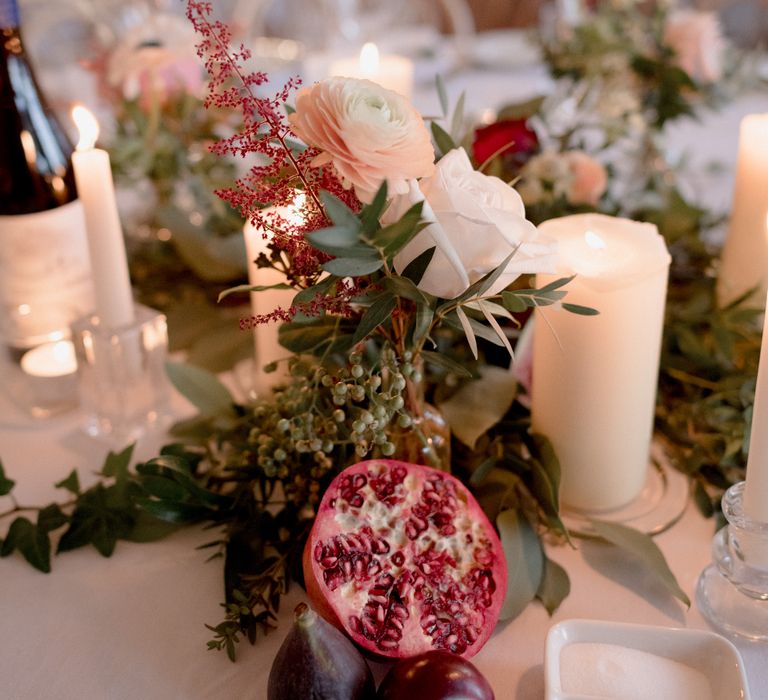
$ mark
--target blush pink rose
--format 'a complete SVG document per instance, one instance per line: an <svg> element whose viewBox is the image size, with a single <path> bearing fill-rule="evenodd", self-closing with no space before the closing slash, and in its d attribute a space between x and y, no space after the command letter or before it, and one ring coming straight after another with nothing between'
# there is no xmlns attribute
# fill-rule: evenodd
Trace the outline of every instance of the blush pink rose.
<svg viewBox="0 0 768 700"><path fill-rule="evenodd" d="M368 80L334 77L302 89L296 97L295 112L288 117L293 132L307 144L322 151L311 163L315 166L331 164L347 188L353 187L358 198L368 203L386 179L390 195L405 194L409 189L408 180L429 176L434 172L434 151L430 136L420 115L407 99Z"/></svg>
<svg viewBox="0 0 768 700"><path fill-rule="evenodd" d="M688 9L680 9L669 14L665 27L664 40L675 52L677 64L695 81L705 83L715 82L721 78L723 55L725 43L717 16L714 12L707 12Z"/></svg>
<svg viewBox="0 0 768 700"><path fill-rule="evenodd" d="M584 152L573 150L563 154L569 169L571 178L566 193L567 200L572 204L580 204L595 206L605 192L607 185L607 172L603 165Z"/></svg>

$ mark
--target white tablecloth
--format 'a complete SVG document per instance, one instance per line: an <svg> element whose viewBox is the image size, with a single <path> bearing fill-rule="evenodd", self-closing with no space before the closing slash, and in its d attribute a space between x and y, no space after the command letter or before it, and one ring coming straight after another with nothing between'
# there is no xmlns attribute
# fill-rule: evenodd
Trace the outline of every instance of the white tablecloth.
<svg viewBox="0 0 768 700"><path fill-rule="evenodd" d="M232 665L223 653L205 650L210 634L203 624L221 620L222 578L220 561L205 563L210 551L195 548L212 539L212 532L192 527L159 542L150 544L119 543L112 558L106 559L90 548L55 556L51 575L36 572L17 555L0 561L0 697L15 700L54 698L61 700L137 700L265 698L267 676L274 655L290 623L292 609L303 595L296 586L285 600L278 630L254 645L240 644L238 661ZM577 549L550 546L548 554L566 568L573 584L571 594L551 619L541 605L533 603L516 619L500 625L474 662L490 681L499 700L541 700L544 692L543 657L546 632L557 621L575 617L706 629L707 625L695 607L687 611L637 564L609 546L577 541ZM78 466L83 482L99 467L106 451L78 435L78 415L34 424L21 419L7 402L0 405L0 453L7 475L18 482L15 492L20 503L43 503L59 495L52 485ZM709 561L714 522L705 520L690 506L680 523L656 539L684 590L693 599L696 580ZM768 647L740 643L755 700L768 699ZM161 436L140 442L137 455L141 460L152 456ZM0 499L0 508L6 509L8 498Z"/></svg>
<svg viewBox="0 0 768 700"><path fill-rule="evenodd" d="M232 665L223 653L205 650L210 634L203 624L221 620L222 578L220 563L205 563L210 552L194 548L212 539L211 532L190 528L154 544L119 543L113 557L107 560L90 548L56 556L52 575L36 572L17 555L0 561L0 697L11 700L72 699L142 700L264 698L270 663L287 630L293 606L303 597L296 587L285 600L278 631L259 641L255 647L240 645L238 662ZM546 633L555 622L572 617L698 628L708 627L696 608L684 610L644 569L608 546L578 541L577 548L553 547L547 553L569 571L573 591L552 619L539 604L532 604L515 620L498 626L491 640L473 661L490 681L499 700L541 700L544 692L543 658ZM51 486L78 466L83 480L100 466L106 451L77 434L78 414L39 423L21 417L5 398L0 402L0 456L8 476L19 483L14 494L21 503L39 504L64 495ZM692 599L698 575L710 561L710 546L715 527L689 507L681 522L657 539L681 585ZM448 81L455 98L463 88L474 113L535 94L547 79L539 68L502 72L465 73ZM735 160L738 118L741 114L768 106L764 96L732 104L704 126L679 125L673 133L675 146L697 145L697 158L703 158L701 147L713 148L731 167ZM744 656L754 700L768 699L768 646L737 643ZM727 206L733 173L726 171L715 191ZM139 444L137 458L149 458L162 440L162 435ZM425 113L436 113L437 101L431 93L424 93L415 100ZM8 498L0 498L0 512L8 507Z"/></svg>

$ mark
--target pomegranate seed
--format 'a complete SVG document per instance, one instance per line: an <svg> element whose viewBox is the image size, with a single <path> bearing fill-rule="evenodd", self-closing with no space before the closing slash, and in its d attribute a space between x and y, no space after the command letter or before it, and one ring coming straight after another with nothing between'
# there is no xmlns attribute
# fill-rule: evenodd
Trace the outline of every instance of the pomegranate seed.
<svg viewBox="0 0 768 700"><path fill-rule="evenodd" d="M338 562L338 557L325 557L319 560L319 561L322 566L326 568L333 568Z"/></svg>
<svg viewBox="0 0 768 700"><path fill-rule="evenodd" d="M359 634L362 633L362 626L360 618L356 616L350 616L348 619L351 630Z"/></svg>
<svg viewBox="0 0 768 700"><path fill-rule="evenodd" d="M377 642L378 647L382 649L395 649L398 645L398 641L391 639L382 639Z"/></svg>

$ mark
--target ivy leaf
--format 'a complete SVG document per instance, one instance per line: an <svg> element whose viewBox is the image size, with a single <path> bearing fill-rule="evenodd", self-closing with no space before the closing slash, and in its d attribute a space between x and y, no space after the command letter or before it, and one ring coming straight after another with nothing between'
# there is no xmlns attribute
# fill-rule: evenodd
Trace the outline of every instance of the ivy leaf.
<svg viewBox="0 0 768 700"><path fill-rule="evenodd" d="M58 552L68 551L91 544L105 557L109 557L113 553L117 540L126 537L132 529L134 521L131 511L127 508L114 508L109 505L110 491L100 483L81 496L75 509L70 518L69 528L63 534L58 546Z"/></svg>
<svg viewBox="0 0 768 700"><path fill-rule="evenodd" d="M73 469L66 478L55 484L55 488L63 488L75 495L80 495L80 488L79 478L76 469Z"/></svg>
<svg viewBox="0 0 768 700"><path fill-rule="evenodd" d="M13 480L8 479L5 474L2 463L0 460L0 497L9 494L12 490L15 484Z"/></svg>
<svg viewBox="0 0 768 700"><path fill-rule="evenodd" d="M118 453L109 452L102 469L102 475L106 477L115 477L118 481L122 481L128 478L129 472L129 467L135 443L125 448L122 452Z"/></svg>
<svg viewBox="0 0 768 700"><path fill-rule="evenodd" d="M0 556L5 557L10 555L14 550L18 550L30 565L45 573L49 573L51 569L50 562L50 541L46 530L38 527L25 517L18 517L12 523L0 549Z"/></svg>
<svg viewBox="0 0 768 700"><path fill-rule="evenodd" d="M60 508L59 505L54 503L41 509L38 513L37 522L37 526L41 531L46 533L51 532L68 523L69 519Z"/></svg>
<svg viewBox="0 0 768 700"><path fill-rule="evenodd" d="M357 277L367 275L377 271L383 266L384 261L379 258L372 259L362 258L337 258L323 263L323 269L328 272L339 277Z"/></svg>
<svg viewBox="0 0 768 700"><path fill-rule="evenodd" d="M629 552L639 558L667 589L673 595L690 608L691 602L689 598L679 585L663 554L651 537L635 529L614 523L597 520L590 520L590 524L598 535L608 542Z"/></svg>
<svg viewBox="0 0 768 700"><path fill-rule="evenodd" d="M536 597L541 601L550 616L556 611L562 602L570 594L570 581L566 570L556 562L545 556L543 574L540 585L536 593Z"/></svg>
<svg viewBox="0 0 768 700"><path fill-rule="evenodd" d="M166 362L166 371L173 386L205 415L210 416L234 416L234 400L228 390L218 379L215 374L189 364L174 362Z"/></svg>
<svg viewBox="0 0 768 700"><path fill-rule="evenodd" d="M356 331L353 337L353 344L360 342L376 329L379 325L385 322L390 316L397 304L396 299L390 295L384 295L375 301L364 314L360 320Z"/></svg>
<svg viewBox="0 0 768 700"><path fill-rule="evenodd" d="M155 518L145 511L138 511L133 527L124 539L133 542L142 543L153 542L162 539L175 532L179 529L178 524L169 522Z"/></svg>
<svg viewBox="0 0 768 700"><path fill-rule="evenodd" d="M501 512L496 519L506 560L509 574L507 591L500 615L501 620L511 619L517 616L536 596L542 581L544 566L544 554L538 537L528 521L515 510L508 509Z"/></svg>

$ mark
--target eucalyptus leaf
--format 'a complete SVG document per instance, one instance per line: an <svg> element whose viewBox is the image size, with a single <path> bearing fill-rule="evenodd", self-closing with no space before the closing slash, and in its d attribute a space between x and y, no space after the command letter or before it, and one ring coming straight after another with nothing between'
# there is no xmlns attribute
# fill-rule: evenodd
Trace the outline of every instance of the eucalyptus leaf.
<svg viewBox="0 0 768 700"><path fill-rule="evenodd" d="M353 344L360 342L370 334L380 325L386 321L397 306L396 298L388 294L382 296L373 303L363 315L359 322L353 338Z"/></svg>
<svg viewBox="0 0 768 700"><path fill-rule="evenodd" d="M691 603L689 598L679 585L663 554L651 537L635 529L615 523L591 519L590 523L596 534L608 542L632 554L642 561L672 595L689 607Z"/></svg>
<svg viewBox="0 0 768 700"><path fill-rule="evenodd" d="M328 272L339 277L357 277L367 275L377 271L383 266L384 261L378 258L374 259L344 258L337 258L323 263L323 269Z"/></svg>
<svg viewBox="0 0 768 700"><path fill-rule="evenodd" d="M412 336L414 345L417 345L427 338L434 319L434 310L429 306L422 304L417 304Z"/></svg>
<svg viewBox="0 0 768 700"><path fill-rule="evenodd" d="M421 354L424 360L448 371L460 377L464 377L469 378L473 376L471 372L464 366L453 360L443 353L431 351L423 350Z"/></svg>
<svg viewBox="0 0 768 700"><path fill-rule="evenodd" d="M455 143L456 142L460 141L464 124L464 111L465 107L466 93L462 91L454 109L451 121L450 134Z"/></svg>
<svg viewBox="0 0 768 700"><path fill-rule="evenodd" d="M320 197L321 201L329 218L338 227L352 230L356 232L360 230L361 226L360 220L352 210L337 197L326 191L320 191Z"/></svg>
<svg viewBox="0 0 768 700"><path fill-rule="evenodd" d="M517 616L536 596L542 581L544 566L544 554L538 536L527 520L515 510L508 509L501 512L496 520L507 564L508 574L508 582L507 591L500 615L501 620L511 619Z"/></svg>
<svg viewBox="0 0 768 700"><path fill-rule="evenodd" d="M219 415L224 416L233 415L234 400L227 388L222 384L214 374L206 370L188 364L175 362L166 362L166 371L173 386L193 404L203 415L212 416Z"/></svg>
<svg viewBox="0 0 768 700"><path fill-rule="evenodd" d="M244 284L235 286L222 291L218 296L217 301L220 302L231 295L252 292L260 292L270 290L289 290L293 288L285 283L278 283L273 285L256 285Z"/></svg>
<svg viewBox="0 0 768 700"><path fill-rule="evenodd" d="M373 234L379 227L379 221L384 210L388 199L388 184L386 178L382 183L370 204L364 206L360 214L360 219L362 223L362 229L364 234L369 235Z"/></svg>
<svg viewBox="0 0 768 700"><path fill-rule="evenodd" d="M536 596L542 603L551 617L563 601L570 593L570 579L565 569L553 560L545 556L543 574L539 588L537 591Z"/></svg>
<svg viewBox="0 0 768 700"><path fill-rule="evenodd" d="M526 297L518 295L515 291L506 291L502 293L502 302L505 308L514 313L520 313L526 311L530 306Z"/></svg>
<svg viewBox="0 0 768 700"><path fill-rule="evenodd" d="M386 284L387 289L396 295L422 305L429 307L433 305L435 298L421 291L411 280L406 277L387 277Z"/></svg>
<svg viewBox="0 0 768 700"><path fill-rule="evenodd" d="M599 310L589 307L563 302L562 304L562 308L567 311L578 315L591 316L599 315Z"/></svg>
<svg viewBox="0 0 768 700"><path fill-rule="evenodd" d="M432 246L424 251L411 261L403 270L402 276L411 280L417 286L420 282L433 257L436 250L436 246Z"/></svg>
<svg viewBox="0 0 768 700"><path fill-rule="evenodd" d="M449 110L449 101L445 82L442 76L438 73L435 77L436 88L443 116L447 117Z"/></svg>
<svg viewBox="0 0 768 700"><path fill-rule="evenodd" d="M492 366L486 366L481 369L479 378L466 383L446 401L441 402L438 406L451 428L451 434L471 449L475 448L477 440L504 417L511 406L516 394L517 383L512 373L505 369Z"/></svg>
<svg viewBox="0 0 768 700"><path fill-rule="evenodd" d="M457 147L451 135L443 129L440 125L433 121L431 124L431 130L433 138L438 149L443 156Z"/></svg>

